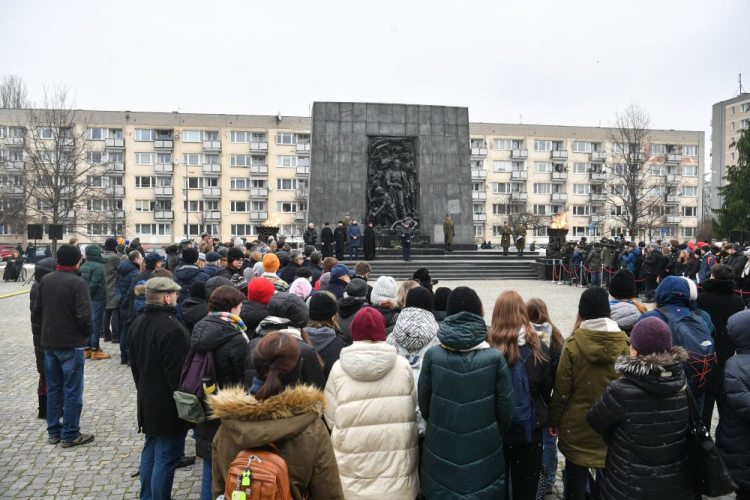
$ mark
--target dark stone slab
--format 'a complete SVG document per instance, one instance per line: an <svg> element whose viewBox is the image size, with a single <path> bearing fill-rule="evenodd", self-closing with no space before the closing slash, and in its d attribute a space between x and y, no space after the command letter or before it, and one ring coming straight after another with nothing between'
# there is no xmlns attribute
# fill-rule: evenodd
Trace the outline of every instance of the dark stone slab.
<svg viewBox="0 0 750 500"><path fill-rule="evenodd" d="M393 123L400 124L406 124L406 105L398 104L393 104Z"/></svg>

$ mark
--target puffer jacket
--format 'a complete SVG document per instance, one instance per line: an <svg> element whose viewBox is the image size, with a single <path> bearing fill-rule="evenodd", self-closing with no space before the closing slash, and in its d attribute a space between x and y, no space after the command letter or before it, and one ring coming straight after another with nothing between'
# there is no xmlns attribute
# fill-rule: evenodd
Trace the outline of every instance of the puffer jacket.
<svg viewBox="0 0 750 500"><path fill-rule="evenodd" d="M621 356L615 364L615 369L621 377L611 383L602 396L587 413L587 420L590 426L603 437L608 446L604 479L601 489L601 499L640 499L647 500L678 499L691 500L694 496L687 446L687 435L689 423L689 405L685 389L685 376L681 365L687 358L687 353L680 347L674 347L671 352L656 353L646 356Z"/></svg>
<svg viewBox="0 0 750 500"><path fill-rule="evenodd" d="M319 328L307 327L304 330L308 337L312 346L324 362L324 368L323 366L324 375L327 380L335 362L339 360L340 354L342 350L346 345L342 337L336 331L328 327Z"/></svg>
<svg viewBox="0 0 750 500"><path fill-rule="evenodd" d="M30 310L33 312L36 299L38 295L41 280L45 275L55 271L57 263L55 258L45 258L35 264L34 275L34 281L31 287L29 295L30 301ZM41 318L31 314L31 322L32 338L34 347L36 364L38 374L44 377L45 373L44 361L45 355L44 350L41 346L41 342L42 322Z"/></svg>
<svg viewBox="0 0 750 500"><path fill-rule="evenodd" d="M556 376L554 389L549 409L548 426L558 428L559 437L558 448L567 459L579 466L593 468L604 468L607 450L607 446L602 437L593 430L586 421L586 413L610 384L617 377L614 366L617 356L629 354L628 337L612 319L605 318L582 321L579 328L565 340Z"/></svg>
<svg viewBox="0 0 750 500"><path fill-rule="evenodd" d="M328 404L325 411L325 418L330 430L345 497L349 500L370 499L393 499L414 500L419 493L418 458L418 432L416 420L417 395L410 366L404 358L397 356L395 349L384 342L358 341L342 350L340 360L333 366L325 391Z"/></svg>
<svg viewBox="0 0 750 500"><path fill-rule="evenodd" d="M621 268L625 268L634 273L636 272L636 265L637 255L634 249L633 251L623 252L621 256Z"/></svg>
<svg viewBox="0 0 750 500"><path fill-rule="evenodd" d="M101 255L101 250L99 246L93 244L87 246L85 251L86 261L79 269L81 277L86 282L89 287L92 302L98 302L105 301L107 296L105 273L103 264L104 262Z"/></svg>
<svg viewBox="0 0 750 500"><path fill-rule="evenodd" d="M633 303L628 301L610 300L611 316L610 314L611 319L617 323L619 328L627 334L629 335L642 313L638 309Z"/></svg>
<svg viewBox="0 0 750 500"><path fill-rule="evenodd" d="M711 271L713 267L717 262L716 256L711 252L707 252L701 259L700 269L698 275L698 279L699 283L703 283L709 280L711 275Z"/></svg>
<svg viewBox="0 0 750 500"><path fill-rule="evenodd" d="M208 403L214 415L221 418L222 424L214 439L212 467L212 499L224 494L227 471L236 456L242 450L260 448L273 443L287 464L293 500L313 499L344 500L334 452L327 428L321 417L326 403L322 392L308 386L295 386L263 401L258 401L242 388L226 389L208 398Z"/></svg>
<svg viewBox="0 0 750 500"><path fill-rule="evenodd" d="M193 265L182 265L174 273L174 281L183 288L178 293L178 304L180 304L190 296L190 289L193 283L200 281L206 282L210 277L197 266Z"/></svg>
<svg viewBox="0 0 750 500"><path fill-rule="evenodd" d="M220 390L231 386L240 385L243 379L246 351L248 341L247 337L229 322L214 316L207 316L194 325L192 332L190 345L193 350L200 353L213 352L218 388ZM196 438L196 453L200 458L211 459L211 444L221 422L215 419L196 424L195 430Z"/></svg>
<svg viewBox="0 0 750 500"><path fill-rule="evenodd" d="M254 333L261 321L268 316L268 305L257 301L243 300L240 316L241 318L248 328L248 336L253 337Z"/></svg>
<svg viewBox="0 0 750 500"><path fill-rule="evenodd" d="M183 321L189 332L192 332L195 325L207 316L208 312L208 305L206 300L198 297L189 297L180 305L180 309Z"/></svg>
<svg viewBox="0 0 750 500"><path fill-rule="evenodd" d="M352 341L350 330L350 324L356 314L361 308L365 306L365 302L362 298L348 297L337 300L338 310L338 318L339 328L347 345L351 345Z"/></svg>
<svg viewBox="0 0 750 500"><path fill-rule="evenodd" d="M372 307L383 315L386 322L386 331L389 336L395 327L399 314L399 309L385 307L373 305Z"/></svg>
<svg viewBox="0 0 750 500"><path fill-rule="evenodd" d="M586 260L586 266L590 271L595 272L601 272L602 259L601 248L593 248L588 254Z"/></svg>
<svg viewBox="0 0 750 500"><path fill-rule="evenodd" d="M125 260L118 265L117 270L118 276L116 290L115 292L116 298L120 305L122 310L130 310L130 306L132 299L132 293L135 287L140 269L137 265L129 260Z"/></svg>
<svg viewBox="0 0 750 500"><path fill-rule="evenodd" d="M741 490L750 491L750 334L750 309L736 314L728 320L727 333L737 353L727 361L725 367L725 376L723 385L724 397L718 399L720 418L716 433L716 445L734 480Z"/></svg>
<svg viewBox="0 0 750 500"><path fill-rule="evenodd" d="M418 386L419 407L427 423L423 448L421 474L422 495L429 500L457 499L495 499L504 497L505 483L505 469L502 434L510 426L514 405L511 375L503 355L487 343L487 328L483 318L469 312L461 312L446 318L440 326L437 335L441 344L428 350L423 361Z"/></svg>

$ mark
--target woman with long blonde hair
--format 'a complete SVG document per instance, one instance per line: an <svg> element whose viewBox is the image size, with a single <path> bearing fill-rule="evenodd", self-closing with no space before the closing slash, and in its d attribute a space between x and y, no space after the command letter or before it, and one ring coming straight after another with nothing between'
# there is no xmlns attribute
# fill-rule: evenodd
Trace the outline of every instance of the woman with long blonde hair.
<svg viewBox="0 0 750 500"><path fill-rule="evenodd" d="M514 498L514 500L535 499L542 467L543 453L543 429L547 423L547 407L549 403L554 382L549 348L543 343L529 320L526 304L518 292L506 289L496 300L492 317L492 324L488 332L489 343L504 355L511 370L521 368L525 371L534 408L531 442L521 433L507 432L504 441L505 467L510 480L506 482L506 498Z"/></svg>

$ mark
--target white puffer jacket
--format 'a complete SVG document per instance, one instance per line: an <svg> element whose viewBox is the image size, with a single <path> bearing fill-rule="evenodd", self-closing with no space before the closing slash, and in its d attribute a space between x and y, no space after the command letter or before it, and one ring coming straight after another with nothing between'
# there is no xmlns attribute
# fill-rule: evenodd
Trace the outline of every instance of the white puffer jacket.
<svg viewBox="0 0 750 500"><path fill-rule="evenodd" d="M325 420L332 431L331 435L345 497L349 500L377 499L412 500L416 498L420 490L418 472L418 433L416 419L417 396L411 368L407 360L397 355L395 348L383 342L359 341L342 350L340 357L331 370L325 390L327 401Z"/></svg>

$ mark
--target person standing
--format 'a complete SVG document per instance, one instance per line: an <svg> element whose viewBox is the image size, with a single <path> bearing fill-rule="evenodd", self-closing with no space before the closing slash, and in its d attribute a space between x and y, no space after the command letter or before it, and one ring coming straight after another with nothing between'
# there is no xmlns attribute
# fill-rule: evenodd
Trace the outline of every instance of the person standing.
<svg viewBox="0 0 750 500"><path fill-rule="evenodd" d="M414 230L415 229L411 228L408 220L403 222L403 226L400 230L399 235L402 248L402 252L403 258L405 262L411 262L411 250L412 238Z"/></svg>
<svg viewBox="0 0 750 500"><path fill-rule="evenodd" d="M201 239L199 247L199 253L205 254L214 250L213 244L207 232L203 232L201 235Z"/></svg>
<svg viewBox="0 0 750 500"><path fill-rule="evenodd" d="M104 268L106 291L105 311L103 323L103 333L105 341L119 342L120 328L120 323L119 306L115 295L115 291L118 277L117 268L120 263L120 257L117 252L117 240L113 238L108 238L105 242L105 246L102 255L104 262Z"/></svg>
<svg viewBox="0 0 750 500"><path fill-rule="evenodd" d="M451 252L452 250L452 245L455 234L455 224L452 218L451 214L447 214L443 226L444 238L445 246L445 250Z"/></svg>
<svg viewBox="0 0 750 500"><path fill-rule="evenodd" d="M176 315L178 293L181 287L168 278L158 277L146 281L146 304L144 313L133 322L130 328L128 343L131 360L131 370L137 390L137 405L138 427L145 437L140 463L141 499L170 500L175 470L183 454L187 427L186 422L179 418L173 394L178 389L182 370L190 348L190 335Z"/></svg>
<svg viewBox="0 0 750 500"><path fill-rule="evenodd" d="M368 220L365 227L364 232L363 244L364 258L367 261L371 261L375 260L376 248L376 237L375 232L373 228L373 222L370 220Z"/></svg>
<svg viewBox="0 0 750 500"><path fill-rule="evenodd" d="M46 420L47 410L47 396L48 392L45 371L45 352L41 345L41 331L42 327L41 318L33 315L34 308L41 280L44 276L55 271L57 264L56 259L44 259L35 264L34 275L34 280L29 295L30 302L31 322L32 335L37 371L39 375L39 380L37 389L38 401L38 418Z"/></svg>
<svg viewBox="0 0 750 500"><path fill-rule="evenodd" d="M106 287L106 282L100 246L92 244L87 246L85 251L86 257L86 262L80 268L80 272L81 278L88 284L92 306L92 321L93 331L91 336L89 345L84 354L85 358L95 360L109 359L111 356L103 352L100 347L100 337L102 329L102 322L104 318L105 301L107 292Z"/></svg>
<svg viewBox="0 0 750 500"><path fill-rule="evenodd" d="M599 242L594 243L593 247L586 257L586 266L590 272L590 287L596 287L601 286L601 273L602 259L601 246Z"/></svg>
<svg viewBox="0 0 750 500"><path fill-rule="evenodd" d="M334 231L333 234L335 241L335 248L336 258L339 262L344 260L344 251L346 246L347 236L347 231L343 224L343 221L338 221L337 227Z"/></svg>
<svg viewBox="0 0 750 500"><path fill-rule="evenodd" d="M320 235L321 241L321 250L323 258L330 257L333 255L334 235L332 230L331 230L329 222L325 222L324 227L321 231Z"/></svg>
<svg viewBox="0 0 750 500"><path fill-rule="evenodd" d="M337 300L343 299L346 288L350 282L352 277L356 275L355 271L349 270L345 264L337 264L332 269L330 273L330 279L329 283L326 287L322 287L320 291L326 291L332 293Z"/></svg>
<svg viewBox="0 0 750 500"><path fill-rule="evenodd" d="M655 243L650 243L648 246L647 252L643 259L643 265L642 269L646 279L645 286L645 298L644 303L654 303L654 296L657 285L656 281L662 268L663 261L662 254Z"/></svg>
<svg viewBox="0 0 750 500"><path fill-rule="evenodd" d="M303 234L303 240L305 244L311 246L315 246L317 242L318 236L317 230L316 230L314 225L311 221L305 230Z"/></svg>
<svg viewBox="0 0 750 500"><path fill-rule="evenodd" d="M349 243L349 254L350 260L358 260L358 255L359 249L361 245L361 231L356 219L351 222L348 228L347 232Z"/></svg>
<svg viewBox="0 0 750 500"><path fill-rule="evenodd" d="M502 234L501 239L501 245L503 249L503 255L508 257L509 251L509 247L511 246L511 242L513 231L507 220L506 220L502 228L501 233Z"/></svg>
<svg viewBox="0 0 750 500"><path fill-rule="evenodd" d="M121 364L129 364L127 337L130 325L134 319L134 291L143 258L140 252L133 250L128 255L128 259L119 264L117 269L118 275L116 290L116 295L120 309L120 315L122 322L122 327L119 340L120 348Z"/></svg>
<svg viewBox="0 0 750 500"><path fill-rule="evenodd" d="M47 398L47 421L48 443L53 445L62 442L61 446L65 448L86 444L94 440L94 435L81 433L79 423L83 405L84 371L84 349L89 344L92 331L92 308L89 290L85 281L76 274L82 255L77 247L64 244L57 249L57 269L41 278L32 314L32 321L41 325L41 346L45 352L45 372L48 389Z"/></svg>
<svg viewBox="0 0 750 500"><path fill-rule="evenodd" d="M183 250L182 255L183 264L174 271L174 280L181 288L178 298L178 305L189 296L190 288L194 282L201 281L205 282L210 278L197 264L199 257L199 253L197 249L190 247Z"/></svg>
<svg viewBox="0 0 750 500"><path fill-rule="evenodd" d="M518 252L518 256L522 258L525 247L525 241L527 229L525 225L521 221L517 226L514 232L515 240L515 245Z"/></svg>

